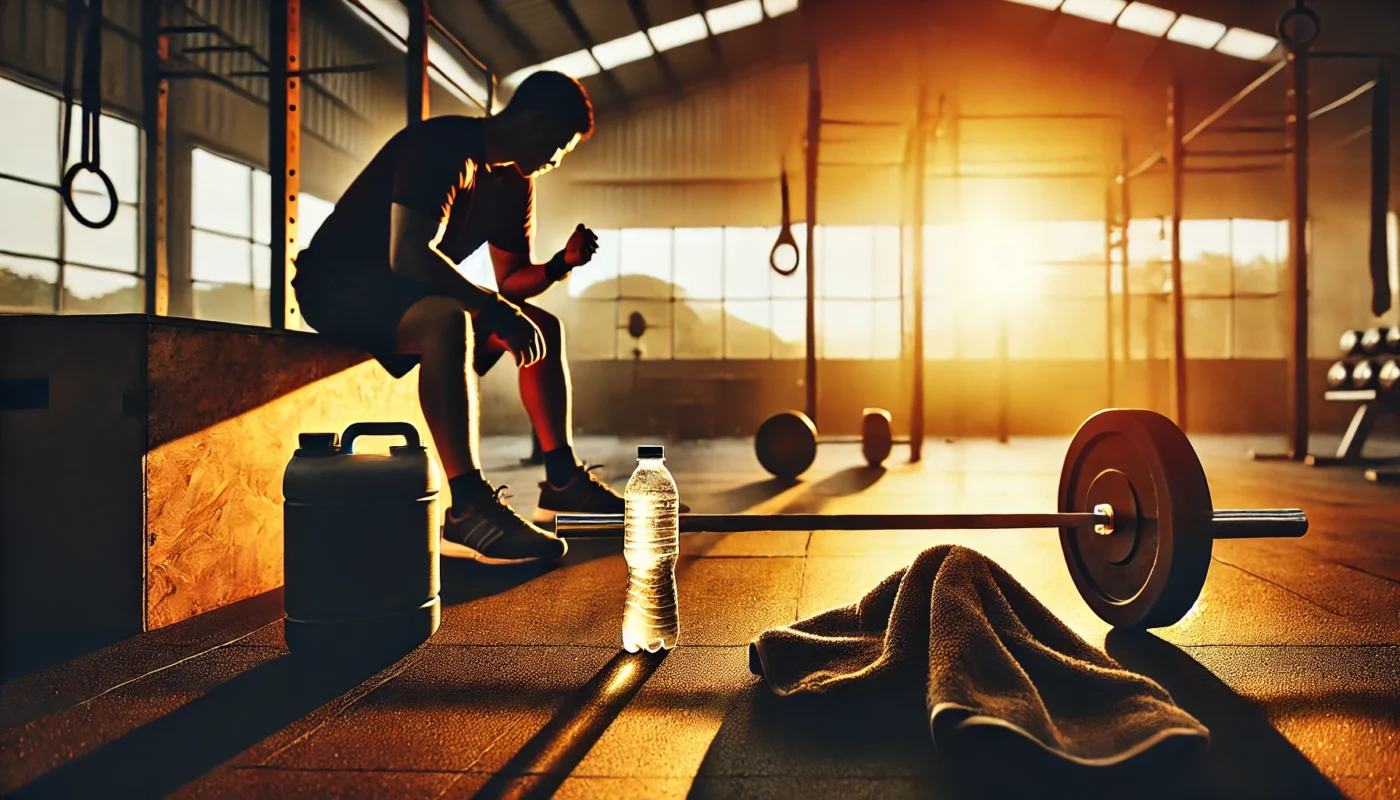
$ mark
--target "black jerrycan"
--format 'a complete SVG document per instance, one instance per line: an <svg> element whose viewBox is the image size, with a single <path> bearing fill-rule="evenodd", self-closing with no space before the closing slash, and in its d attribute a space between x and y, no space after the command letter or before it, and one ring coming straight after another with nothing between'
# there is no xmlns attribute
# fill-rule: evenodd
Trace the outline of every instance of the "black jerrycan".
<svg viewBox="0 0 1400 800"><path fill-rule="evenodd" d="M441 618L439 555L438 469L422 444L417 429L408 422L368 422L351 424L338 439L335 433L304 433L284 475L284 572L287 645L294 655L351 657L405 653L428 639L438 629ZM391 447L389 455L355 453L355 442L367 436L402 436L406 444Z"/></svg>

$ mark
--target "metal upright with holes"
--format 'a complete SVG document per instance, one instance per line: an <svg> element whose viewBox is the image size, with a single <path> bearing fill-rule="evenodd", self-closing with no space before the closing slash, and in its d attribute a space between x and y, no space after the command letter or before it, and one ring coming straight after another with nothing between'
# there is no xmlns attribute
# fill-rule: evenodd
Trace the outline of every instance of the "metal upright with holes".
<svg viewBox="0 0 1400 800"><path fill-rule="evenodd" d="M298 203L300 180L301 90L300 35L300 0L269 4L268 27L269 41L268 90L268 140L271 205L271 229L270 326L276 330L300 329L300 316L291 283L295 269L292 259L297 251Z"/></svg>
<svg viewBox="0 0 1400 800"><path fill-rule="evenodd" d="M167 198L166 165L168 97L169 85L164 72L170 42L162 30L164 23L163 4L158 0L142 0L141 14L142 128L144 132L144 186L142 202L142 229L144 243L145 313L155 315L168 315L170 290L167 251Z"/></svg>

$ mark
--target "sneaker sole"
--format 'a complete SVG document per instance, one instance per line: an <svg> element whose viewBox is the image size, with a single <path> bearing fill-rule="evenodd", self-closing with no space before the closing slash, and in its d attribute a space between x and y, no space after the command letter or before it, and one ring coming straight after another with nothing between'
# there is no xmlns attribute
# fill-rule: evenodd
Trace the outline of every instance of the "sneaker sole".
<svg viewBox="0 0 1400 800"><path fill-rule="evenodd" d="M487 556L474 549L447 539L440 536L440 555L443 557L472 560L488 565L497 565L501 566L518 565L561 558L567 553L568 545L566 541L559 539L564 549L556 556L537 556L514 559L506 559Z"/></svg>

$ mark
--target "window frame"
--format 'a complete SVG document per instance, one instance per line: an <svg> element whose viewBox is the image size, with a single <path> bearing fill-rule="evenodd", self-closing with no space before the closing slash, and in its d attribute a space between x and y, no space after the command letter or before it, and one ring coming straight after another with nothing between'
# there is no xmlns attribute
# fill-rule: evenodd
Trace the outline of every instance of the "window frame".
<svg viewBox="0 0 1400 800"><path fill-rule="evenodd" d="M50 309L45 312L29 309L8 311L0 299L0 313L45 313L60 315L74 313L65 307L67 267L72 266L136 279L140 293L139 314L148 312L145 285L145 229L141 212L147 200L145 196L145 133L136 117L118 108L104 106L101 115L130 125L136 133L136 200L126 201L114 197L119 215L123 206L130 208L137 218L133 270L127 270L69 259L67 254L69 225L83 224L69 219L72 215L63 199L59 177L52 184L0 171L0 179L54 192L58 197L57 251L54 257L11 250L0 246L0 255L55 264L57 271L53 287ZM0 80L7 81L25 89L52 97L58 105L56 117L57 127L54 133L54 144L61 170L67 170L68 164L62 164L64 123L64 102L57 88L10 70L0 69ZM82 113L80 104L75 101L69 110L70 118ZM100 194L75 187L75 191L83 195L107 199ZM69 135L76 134L78 129L72 128Z"/></svg>

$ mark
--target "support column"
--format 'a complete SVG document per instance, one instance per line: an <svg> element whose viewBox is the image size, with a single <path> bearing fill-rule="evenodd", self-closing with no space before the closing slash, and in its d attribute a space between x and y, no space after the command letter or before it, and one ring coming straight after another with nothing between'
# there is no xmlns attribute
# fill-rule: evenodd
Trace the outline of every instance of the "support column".
<svg viewBox="0 0 1400 800"><path fill-rule="evenodd" d="M427 44L428 15L427 0L405 0L408 23L406 42L407 47L405 69L405 96L407 112L407 124L411 125L428 118L430 111L430 83L428 71L429 60Z"/></svg>
<svg viewBox="0 0 1400 800"><path fill-rule="evenodd" d="M809 58L809 93L806 144L805 183L806 223L806 307L805 336L806 345L805 360L805 412L819 430L817 407L818 388L817 384L816 325L815 321L816 269L815 234L817 223L817 190L821 129L821 96L819 66L815 48Z"/></svg>
<svg viewBox="0 0 1400 800"><path fill-rule="evenodd" d="M919 95L913 145L913 228L912 232L913 352L913 377L910 430L911 463L921 461L924 432L925 402L925 335L924 328L925 246L924 235L927 179L926 170L928 122L926 118L927 96L922 86Z"/></svg>
<svg viewBox="0 0 1400 800"><path fill-rule="evenodd" d="M1129 367L1131 359L1131 300L1129 278L1129 255L1130 245L1129 228L1132 220L1131 211L1129 180L1127 176L1129 167L1129 141L1125 132L1121 144L1119 189L1120 193L1121 234L1119 242L1121 263L1120 269L1122 292L1120 321L1121 325L1121 350L1126 373L1131 374Z"/></svg>
<svg viewBox="0 0 1400 800"><path fill-rule="evenodd" d="M293 259L297 253L297 224L299 191L300 85L299 40L300 0L269 3L269 68L268 143L271 184L271 234L270 325L274 330L301 329L300 314L291 285L295 272Z"/></svg>
<svg viewBox="0 0 1400 800"><path fill-rule="evenodd" d="M1290 233L1290 250L1291 284L1290 347L1287 363L1289 410L1289 436L1288 455L1291 460L1300 461L1307 457L1309 444L1308 329L1309 292L1308 269L1308 181L1309 113L1306 44L1289 50L1287 57L1290 78L1287 94L1285 127L1289 152L1286 158L1291 194Z"/></svg>
<svg viewBox="0 0 1400 800"><path fill-rule="evenodd" d="M1184 146L1182 142L1185 109L1181 84L1175 83L1168 89L1168 159L1171 187L1171 292L1172 332L1171 386L1172 390L1171 409L1174 422L1184 431L1188 430L1186 359L1184 340L1184 289L1182 275L1181 242L1181 227L1183 212Z"/></svg>
<svg viewBox="0 0 1400 800"><path fill-rule="evenodd" d="M169 267L167 253L167 191L166 158L169 84L164 75L165 63L168 57L168 37L162 33L164 18L161 0L143 0L141 8L142 110L142 129L144 133L144 194L142 206L143 276L145 280L144 310L147 314L163 316L169 314Z"/></svg>
<svg viewBox="0 0 1400 800"><path fill-rule="evenodd" d="M1116 375L1115 350L1113 332L1113 307L1112 286L1115 218L1113 182L1109 181L1105 184L1104 257L1104 272L1105 349L1106 407L1114 408L1116 393Z"/></svg>

